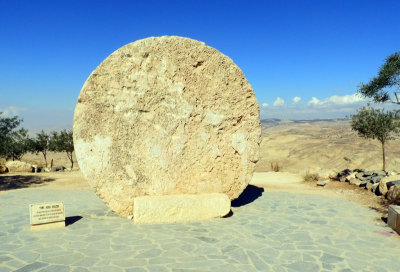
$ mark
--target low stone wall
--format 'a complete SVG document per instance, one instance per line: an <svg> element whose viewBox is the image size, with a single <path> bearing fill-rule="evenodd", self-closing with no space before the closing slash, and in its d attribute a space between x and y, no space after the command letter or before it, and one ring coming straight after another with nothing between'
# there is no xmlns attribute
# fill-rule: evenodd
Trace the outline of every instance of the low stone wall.
<svg viewBox="0 0 400 272"><path fill-rule="evenodd" d="M347 169L339 172L329 177L340 182L349 182L349 183L357 186L362 187L377 195L385 196L391 203L400 204L400 174L397 172L388 172L380 170L378 171L369 171L361 169L355 169L353 170Z"/></svg>

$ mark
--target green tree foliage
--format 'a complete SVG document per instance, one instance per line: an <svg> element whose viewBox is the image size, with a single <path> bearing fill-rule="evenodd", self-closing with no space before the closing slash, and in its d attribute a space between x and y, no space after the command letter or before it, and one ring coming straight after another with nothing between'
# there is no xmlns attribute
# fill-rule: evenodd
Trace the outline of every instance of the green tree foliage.
<svg viewBox="0 0 400 272"><path fill-rule="evenodd" d="M366 97L373 98L373 102L385 102L389 101L396 104L400 104L397 92L400 88L400 52L397 52L389 56L388 56L385 62L380 68L376 77L366 84L361 83L359 89L359 93ZM392 86L396 86L396 90L394 92L394 98L391 98L388 91Z"/></svg>
<svg viewBox="0 0 400 272"><path fill-rule="evenodd" d="M385 111L382 109L375 109L368 105L357 110L357 114L351 116L351 128L357 132L359 136L369 139L376 139L380 141L382 146L382 159L383 163L382 168L384 170L386 169L385 148L385 143L391 139L392 133L398 132L399 126L399 119L398 112L394 111Z"/></svg>
<svg viewBox="0 0 400 272"><path fill-rule="evenodd" d="M41 152L44 158L46 167L48 166L47 159L47 153L50 149L50 135L45 133L43 130L39 133L38 132L36 136L33 140L32 138L30 146L31 151L37 154Z"/></svg>
<svg viewBox="0 0 400 272"><path fill-rule="evenodd" d="M73 141L73 134L71 130L63 130L60 132L52 132L51 135L50 146L50 150L60 152L66 152L67 156L71 163L71 170L73 167L73 162L74 164L73 157L74 148Z"/></svg>
<svg viewBox="0 0 400 272"><path fill-rule="evenodd" d="M29 151L29 146L30 140L28 136L27 130L23 128L17 129L23 120L15 116L10 118L6 117L2 117L2 113L0 111L0 157L7 159L17 160L21 159L23 155Z"/></svg>

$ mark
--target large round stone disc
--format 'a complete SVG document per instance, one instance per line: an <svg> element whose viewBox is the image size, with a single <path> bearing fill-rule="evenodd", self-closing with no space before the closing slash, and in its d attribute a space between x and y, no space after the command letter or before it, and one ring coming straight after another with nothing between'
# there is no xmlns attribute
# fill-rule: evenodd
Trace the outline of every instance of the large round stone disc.
<svg viewBox="0 0 400 272"><path fill-rule="evenodd" d="M241 71L230 58L201 42L187 38L162 36L144 39L129 44L117 50L108 57L94 70L85 83L79 96L75 111L73 128L75 149L78 162L83 174L98 196L106 202L112 210L123 216L131 215L133 210L133 199L138 196L153 195L212 193L214 192L225 193L232 199L237 198L248 184L252 176L255 164L258 160L261 131L258 104L252 88Z"/></svg>

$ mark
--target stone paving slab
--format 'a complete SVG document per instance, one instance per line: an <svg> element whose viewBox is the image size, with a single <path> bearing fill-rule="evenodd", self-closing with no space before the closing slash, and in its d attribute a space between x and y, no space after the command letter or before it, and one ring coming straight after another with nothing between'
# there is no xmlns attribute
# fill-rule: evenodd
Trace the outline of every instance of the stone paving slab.
<svg viewBox="0 0 400 272"><path fill-rule="evenodd" d="M385 225L380 225L373 219L378 215L373 211L340 198L336 199L313 195L281 193L265 193L247 205L232 208L233 213L232 217L208 221L179 224L153 225L134 225L128 220L114 215L92 191L65 191L40 188L0 192L0 271L55 271L59 272L66 271L80 272L93 271L230 271L366 271L399 271L400 263L400 240L396 234L388 235L391 229ZM66 216L78 220L65 228L32 233L29 228L29 204L45 201L65 201Z"/></svg>

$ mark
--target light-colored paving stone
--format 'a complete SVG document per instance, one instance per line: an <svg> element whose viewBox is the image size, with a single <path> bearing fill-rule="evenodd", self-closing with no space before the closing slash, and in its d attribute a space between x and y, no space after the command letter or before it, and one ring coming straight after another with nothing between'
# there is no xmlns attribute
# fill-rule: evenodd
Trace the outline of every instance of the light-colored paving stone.
<svg viewBox="0 0 400 272"><path fill-rule="evenodd" d="M232 207L233 215L227 218L193 223L137 226L132 224L129 220L115 216L91 191L66 191L38 188L0 192L0 271L72 271L77 272L100 271L288 271L397 271L400 266L400 240L396 233L386 237L391 229L375 220L376 215L373 211L342 199L336 199L313 195L281 193L265 193L250 203L240 207ZM64 201L67 216L81 216L82 218L66 228L32 233L29 228L28 204L45 201Z"/></svg>

